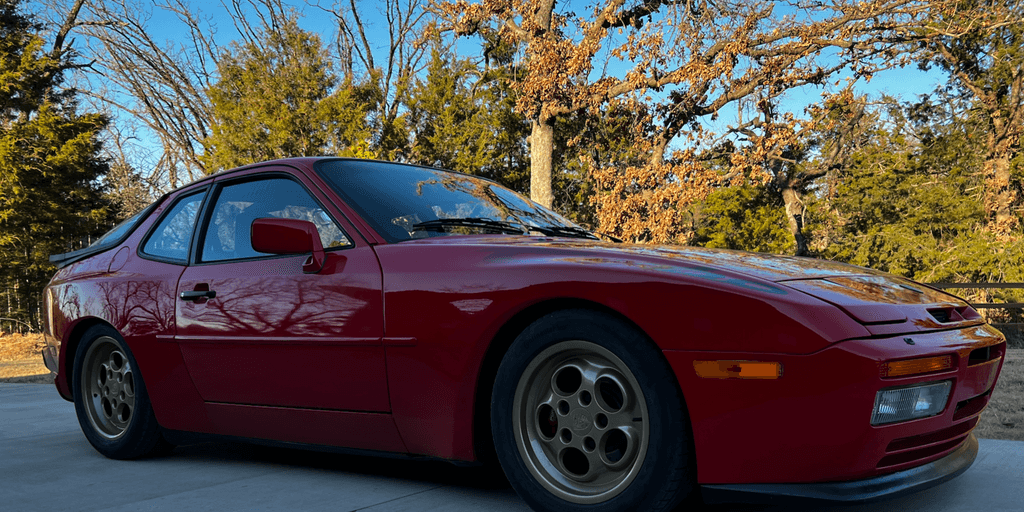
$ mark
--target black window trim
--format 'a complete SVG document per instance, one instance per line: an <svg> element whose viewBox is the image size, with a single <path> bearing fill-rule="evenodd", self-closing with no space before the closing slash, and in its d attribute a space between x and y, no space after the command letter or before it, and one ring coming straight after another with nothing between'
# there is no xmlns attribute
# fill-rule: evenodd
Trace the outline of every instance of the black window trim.
<svg viewBox="0 0 1024 512"><path fill-rule="evenodd" d="M143 251L144 247L167 215L182 201L197 194L203 194L197 214L190 241L189 256L191 253L191 247L194 246L196 228L209 199L209 193L210 185L208 184L201 187L184 191L179 195L150 227L146 234L137 246L136 252L139 257L148 260L183 266L188 266L191 260L188 256L183 260L163 257L149 254Z"/></svg>
<svg viewBox="0 0 1024 512"><path fill-rule="evenodd" d="M200 224L195 231L189 255L189 266L203 266L296 257L294 254L277 255L273 254L244 258L239 258L211 261L202 261L200 257L200 251L209 227L209 221L221 192L225 187L242 183L272 178L282 178L290 180L299 185L315 203L328 217L349 241L349 245L328 248L324 248L325 253L351 249L357 247L355 240L345 229L317 197L295 176L289 172L274 170L227 178L216 182L199 220Z"/></svg>

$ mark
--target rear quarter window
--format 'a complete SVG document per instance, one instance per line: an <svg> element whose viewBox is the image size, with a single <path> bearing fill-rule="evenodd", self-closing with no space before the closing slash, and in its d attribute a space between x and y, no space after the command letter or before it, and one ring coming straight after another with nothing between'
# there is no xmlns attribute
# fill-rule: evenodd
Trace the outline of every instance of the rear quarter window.
<svg viewBox="0 0 1024 512"><path fill-rule="evenodd" d="M188 261L188 253L192 236L205 194L204 190L180 198L167 212L152 231L141 249L142 254L162 260L184 263Z"/></svg>
<svg viewBox="0 0 1024 512"><path fill-rule="evenodd" d="M95 241L90 247L97 247L112 246L123 240L135 227L146 214L153 209L152 205L133 215L119 224Z"/></svg>

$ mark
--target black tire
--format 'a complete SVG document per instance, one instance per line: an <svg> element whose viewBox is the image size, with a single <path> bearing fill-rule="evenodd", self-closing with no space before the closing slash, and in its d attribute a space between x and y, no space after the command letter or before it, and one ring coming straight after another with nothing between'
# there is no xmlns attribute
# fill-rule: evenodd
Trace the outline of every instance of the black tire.
<svg viewBox="0 0 1024 512"><path fill-rule="evenodd" d="M587 310L564 310L546 315L521 332L504 356L497 373L491 399L491 423L497 457L512 486L533 509L540 511L668 511L694 493L696 472L689 421L674 374L653 342L631 325L616 318Z"/></svg>
<svg viewBox="0 0 1024 512"><path fill-rule="evenodd" d="M92 326L85 332L76 350L73 375L73 390L76 415L85 436L95 449L105 456L114 459L130 459L166 453L174 447L163 438L135 360L125 341L115 329L105 325Z"/></svg>

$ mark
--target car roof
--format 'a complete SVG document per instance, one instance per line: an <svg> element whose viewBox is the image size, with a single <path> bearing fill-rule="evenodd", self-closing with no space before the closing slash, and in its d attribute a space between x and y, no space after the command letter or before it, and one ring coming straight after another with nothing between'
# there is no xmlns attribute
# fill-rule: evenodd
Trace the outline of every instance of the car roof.
<svg viewBox="0 0 1024 512"><path fill-rule="evenodd" d="M312 170L315 163L323 161L343 161L376 162L384 164L401 166L413 168L420 168L459 174L455 171L423 165L385 160L348 157L328 156L320 156L316 157L292 157L256 162L242 166L216 172L180 186L168 192L165 196L185 188L203 184L212 180L260 167L272 165L283 165L305 170ZM494 180L481 176L473 176L486 181L494 182Z"/></svg>
<svg viewBox="0 0 1024 512"><path fill-rule="evenodd" d="M270 165L282 165L310 169L312 164L320 160L331 159L336 157L290 157L288 158L276 159L267 161L257 162L225 170L218 171L200 178L176 188L175 191L207 182L208 181L228 175L234 174L255 168Z"/></svg>

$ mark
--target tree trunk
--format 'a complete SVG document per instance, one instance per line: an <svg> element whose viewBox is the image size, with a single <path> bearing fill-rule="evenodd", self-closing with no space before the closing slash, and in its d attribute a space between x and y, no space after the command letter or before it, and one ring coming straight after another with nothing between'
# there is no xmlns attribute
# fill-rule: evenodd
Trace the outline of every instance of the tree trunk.
<svg viewBox="0 0 1024 512"><path fill-rule="evenodd" d="M664 129L659 135L652 149L649 161L652 166L658 166L665 162L664 156L669 142L675 134L670 133L668 129Z"/></svg>
<svg viewBox="0 0 1024 512"><path fill-rule="evenodd" d="M785 210L788 223L788 229L793 237L796 244L795 256L804 256L808 255L808 246L806 238L802 234L803 223L804 205L800 198L799 194L791 184L785 184L781 194L785 204Z"/></svg>
<svg viewBox="0 0 1024 512"><path fill-rule="evenodd" d="M532 200L548 208L553 208L552 175L553 144L554 136L553 123L549 120L536 120L532 123L532 129L529 141L530 145L531 177L530 195Z"/></svg>
<svg viewBox="0 0 1024 512"><path fill-rule="evenodd" d="M997 235L1006 235L1016 227L1017 221L1012 210L1016 200L1016 193L1011 187L1010 152L998 152L989 156L985 163L985 167L987 176L985 206L989 221L989 229Z"/></svg>
<svg viewBox="0 0 1024 512"><path fill-rule="evenodd" d="M1007 236L1016 226L1017 222L1012 210L1016 202L1016 193L1011 187L1011 175L1010 162L1012 153L1010 137L1005 135L1006 119L993 107L991 117L992 128L987 139L987 153L984 168L986 178L984 204L988 221L988 230L998 236Z"/></svg>

